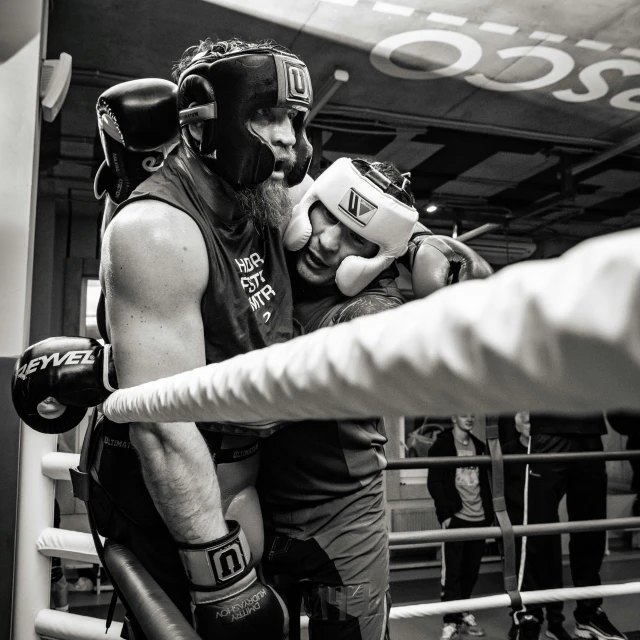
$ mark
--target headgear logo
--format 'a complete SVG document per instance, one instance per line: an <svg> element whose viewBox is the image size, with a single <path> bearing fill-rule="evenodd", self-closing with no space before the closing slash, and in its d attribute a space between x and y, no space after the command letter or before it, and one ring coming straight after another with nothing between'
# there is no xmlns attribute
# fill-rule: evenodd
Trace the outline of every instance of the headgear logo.
<svg viewBox="0 0 640 640"><path fill-rule="evenodd" d="M377 210L377 206L369 201L356 191L355 189L351 188L342 199L339 204L339 208L345 213L355 220L359 225L366 226L372 218Z"/></svg>
<svg viewBox="0 0 640 640"><path fill-rule="evenodd" d="M291 63L286 61L287 94L290 99L302 100L308 103L310 100L310 81L308 71L305 67Z"/></svg>
<svg viewBox="0 0 640 640"><path fill-rule="evenodd" d="M217 583L223 583L230 580L239 574L245 569L247 565L240 542L236 542L221 549L209 551L211 565L214 571Z"/></svg>

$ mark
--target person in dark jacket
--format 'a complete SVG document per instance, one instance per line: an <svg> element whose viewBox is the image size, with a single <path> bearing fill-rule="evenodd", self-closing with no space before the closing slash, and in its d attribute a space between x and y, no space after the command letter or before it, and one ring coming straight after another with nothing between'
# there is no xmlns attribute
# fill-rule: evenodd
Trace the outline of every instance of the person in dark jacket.
<svg viewBox="0 0 640 640"><path fill-rule="evenodd" d="M465 528L486 526L493 518L489 478L484 467L469 466L434 468L429 470L427 484L430 494L434 501L438 519L444 529ZM484 540L442 543L442 556L441 601L469 599L478 577L485 544ZM475 423L475 415L468 414L452 416L453 428L442 433L430 449L428 457L484 455L485 445L471 433ZM441 640L450 640L460 632L475 636L482 636L486 633L477 623L472 613L445 614Z"/></svg>
<svg viewBox="0 0 640 640"><path fill-rule="evenodd" d="M524 524L558 522L560 501L566 495L569 521L606 519L607 501L607 479L605 462L601 460L585 460L577 462L561 462L528 465L527 499ZM530 414L531 432L530 453L551 453L594 452L603 450L602 436L608 433L604 415L576 416L541 414ZM558 575L562 570L562 559L559 540L560 535L530 536L523 541L520 574L520 590L525 591L556 588ZM600 570L605 551L606 531L574 533L570 534L569 555L572 580L575 587L601 585ZM578 600L574 612L576 637L598 640L626 640L626 636L611 623L602 608L602 598ZM542 621L542 609L540 605L529 605L519 615L519 640L538 640ZM556 637L547 630L547 637Z"/></svg>
<svg viewBox="0 0 640 640"><path fill-rule="evenodd" d="M505 481L505 496L507 509L510 521L514 525L522 525L524 520L526 487L526 463L511 463L504 466ZM530 446L530 432L531 428L529 411L521 411L516 414L511 427L513 436L502 448L503 454L527 454ZM571 640L570 636L563 626L564 619L562 602L554 602L545 604L547 624L546 636L555 640ZM552 543L555 555L560 558L553 579L557 588L563 587L561 555L561 539L559 534ZM513 617L511 627L508 633L509 640L516 640L518 633L518 626ZM516 566L520 565L522 546L519 538L516 545Z"/></svg>
<svg viewBox="0 0 640 640"><path fill-rule="evenodd" d="M616 412L618 413L607 413L606 418L607 422L617 433L628 437L626 445L626 450L631 451L640 450L640 414L632 413ZM640 459L636 458L629 460L632 470L631 491L637 495L632 507L632 516L640 516Z"/></svg>

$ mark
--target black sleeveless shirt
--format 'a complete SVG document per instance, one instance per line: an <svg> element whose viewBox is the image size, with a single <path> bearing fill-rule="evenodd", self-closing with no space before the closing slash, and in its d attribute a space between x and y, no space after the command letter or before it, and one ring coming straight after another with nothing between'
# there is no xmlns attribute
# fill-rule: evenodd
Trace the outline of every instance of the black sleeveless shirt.
<svg viewBox="0 0 640 640"><path fill-rule="evenodd" d="M198 226L204 238L209 264L209 281L201 304L204 329L207 364L222 361L239 354L293 338L293 311L291 289L280 230L269 227L257 228L249 217L229 222L215 213L215 202L225 198L218 178L209 172L193 157L187 159L187 151L181 146L177 153L170 155L160 169L133 192L127 203L138 200L151 199L163 201L188 214Z"/></svg>
<svg viewBox="0 0 640 640"><path fill-rule="evenodd" d="M268 525L295 537L313 536L329 522L338 527L340 520L336 514L344 507L354 517L355 512L365 514L378 508L381 490L380 479L382 470L386 467L384 448L387 439L382 421L377 418L354 420L309 420L289 425L261 442L261 456L260 473L257 485L263 507L263 517ZM393 266L356 296L346 297L333 285L314 287L305 285L291 265L294 293L294 314L306 333L403 304L405 300L394 281L397 271Z"/></svg>
<svg viewBox="0 0 640 640"><path fill-rule="evenodd" d="M292 293L280 230L265 226L257 228L250 216L229 222L216 211L216 202L228 208L229 202L218 177L211 173L181 145L177 151L171 154L157 172L142 183L116 211L114 216L125 206L134 201L151 199L164 202L184 212L192 218L201 231L207 251L209 267L209 280L201 302L207 364L219 362L234 356L275 343L287 341L294 336ZM198 423L199 428L216 430L215 425ZM233 428L226 428L226 432L235 432Z"/></svg>

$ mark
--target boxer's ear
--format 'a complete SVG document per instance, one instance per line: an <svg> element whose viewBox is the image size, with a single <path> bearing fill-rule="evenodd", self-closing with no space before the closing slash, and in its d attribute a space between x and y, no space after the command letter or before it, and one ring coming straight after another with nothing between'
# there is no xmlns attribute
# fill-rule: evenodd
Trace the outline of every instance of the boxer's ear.
<svg viewBox="0 0 640 640"><path fill-rule="evenodd" d="M201 142L203 138L203 130L204 122L196 122L188 126L189 133L194 140ZM197 106L197 103L193 102L189 104L189 108Z"/></svg>

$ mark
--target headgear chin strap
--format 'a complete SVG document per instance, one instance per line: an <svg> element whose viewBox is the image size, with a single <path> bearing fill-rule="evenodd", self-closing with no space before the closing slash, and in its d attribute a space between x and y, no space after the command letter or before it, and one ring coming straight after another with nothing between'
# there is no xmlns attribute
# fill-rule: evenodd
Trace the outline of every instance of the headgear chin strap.
<svg viewBox="0 0 640 640"><path fill-rule="evenodd" d="M255 49L228 54L213 60L202 53L202 61L197 61L184 71L178 83L178 107L183 138L188 146L219 175L234 186L253 186L267 180L274 170L276 160L273 149L267 142L248 128L247 124L258 109L273 108L291 108L299 111L292 122L296 138L293 150L296 154L296 162L288 177L288 185L293 186L300 183L306 174L313 152L305 133L306 118L313 101L311 82L306 65L293 55L265 49ZM203 122L201 141L193 138L189 131L189 124ZM211 157L215 150L215 160Z"/></svg>
<svg viewBox="0 0 640 640"><path fill-rule="evenodd" d="M349 158L341 158L333 163L314 183L294 209L293 216L296 221L296 233L285 234L284 241L286 247L294 250L300 238L300 229L310 228L309 211L315 202L320 201L338 220L357 234L379 246L378 254L371 258L349 256L342 261L336 273L336 284L342 293L349 296L356 295L397 258L405 253L415 224L419 217L415 208L404 204L384 191L380 178L388 181L381 173L374 172L375 181L361 174Z"/></svg>

